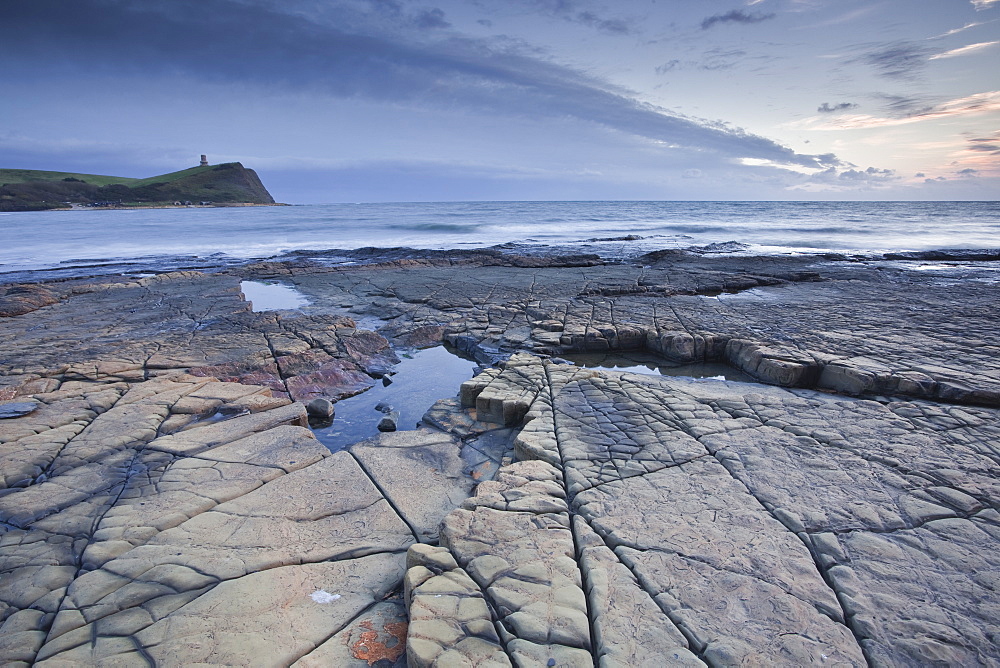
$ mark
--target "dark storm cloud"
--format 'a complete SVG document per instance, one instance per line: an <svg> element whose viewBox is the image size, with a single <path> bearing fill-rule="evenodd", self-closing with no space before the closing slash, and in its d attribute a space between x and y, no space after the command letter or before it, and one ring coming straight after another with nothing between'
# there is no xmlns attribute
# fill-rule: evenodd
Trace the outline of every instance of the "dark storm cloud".
<svg viewBox="0 0 1000 668"><path fill-rule="evenodd" d="M774 13L764 14L754 14L736 9L723 14L714 15L706 18L701 22L701 26L702 30L706 30L718 24L727 23L752 24L762 22L776 17Z"/></svg>
<svg viewBox="0 0 1000 668"><path fill-rule="evenodd" d="M695 121L637 101L584 74L490 42L450 37L434 42L413 39L397 28L378 31L340 19L333 5L326 5L323 21L230 0L182 0L136 3L112 0L83 0L67 3L56 0L20 0L6 5L0 31L0 59L19 76L77 76L107 84L119 77L188 77L214 83L242 83L270 90L291 90L345 98L358 98L529 117L571 117L658 142L666 148L687 147L735 158L749 157L813 167L839 164L835 157L803 155L766 138L716 124Z"/></svg>
<svg viewBox="0 0 1000 668"><path fill-rule="evenodd" d="M817 109L818 112L823 113L833 113L858 108L859 105L855 103L845 102L839 103L832 105L824 101Z"/></svg>
<svg viewBox="0 0 1000 668"><path fill-rule="evenodd" d="M895 42L888 44L881 45L862 55L858 60L873 67L878 74L887 78L900 79L912 79L919 75L925 67L928 59L932 52L927 47L910 42Z"/></svg>

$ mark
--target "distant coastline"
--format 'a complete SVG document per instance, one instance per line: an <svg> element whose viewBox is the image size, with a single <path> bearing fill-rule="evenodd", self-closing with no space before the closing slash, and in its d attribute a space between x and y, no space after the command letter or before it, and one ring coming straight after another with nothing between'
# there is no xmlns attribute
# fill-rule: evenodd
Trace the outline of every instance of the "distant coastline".
<svg viewBox="0 0 1000 668"><path fill-rule="evenodd" d="M143 179L63 172L14 169L0 169L0 212L90 209L124 209L276 205L275 201L254 171L237 162L212 165L202 155L202 163L195 167Z"/></svg>
<svg viewBox="0 0 1000 668"><path fill-rule="evenodd" d="M134 204L117 206L89 206L73 204L68 208L49 209L48 211L95 211L128 210L171 209L195 209L257 207L284 207L293 205L286 203L272 202L274 203L222 203L200 204L160 204L152 203L148 205L138 205Z"/></svg>

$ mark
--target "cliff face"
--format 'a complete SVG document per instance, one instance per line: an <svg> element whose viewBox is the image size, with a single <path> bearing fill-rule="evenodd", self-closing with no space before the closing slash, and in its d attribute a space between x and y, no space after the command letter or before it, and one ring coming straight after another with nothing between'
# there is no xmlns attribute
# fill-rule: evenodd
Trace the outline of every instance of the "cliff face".
<svg viewBox="0 0 1000 668"><path fill-rule="evenodd" d="M99 205L103 203L115 205L144 204L167 204L175 202L210 202L220 204L271 204L276 203L255 172L237 162L193 168L140 180L122 179L123 183L96 184L88 181L87 175L60 177L62 173L38 172L35 179L30 173L19 182L5 183L5 170L0 170L0 211L23 211L67 208L68 204ZM94 177L106 181L109 177Z"/></svg>
<svg viewBox="0 0 1000 668"><path fill-rule="evenodd" d="M263 185L256 173L237 162L187 170L190 173L173 180L157 181L157 177L141 181L145 185L134 186L129 189L144 202L163 201L210 201L216 203L238 203L273 204L274 200Z"/></svg>

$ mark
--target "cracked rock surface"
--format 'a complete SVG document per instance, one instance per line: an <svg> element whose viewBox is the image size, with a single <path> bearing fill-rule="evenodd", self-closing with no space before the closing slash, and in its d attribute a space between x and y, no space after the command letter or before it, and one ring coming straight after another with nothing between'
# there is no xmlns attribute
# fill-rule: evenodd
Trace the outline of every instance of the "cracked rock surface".
<svg viewBox="0 0 1000 668"><path fill-rule="evenodd" d="M462 388L466 396L490 387L508 388L511 401L519 401L528 378L540 387L515 445L523 461L501 468L497 481L480 483L475 496L445 518L441 543L479 586L512 661L525 646L576 665L641 665L651 653L681 663L720 665L854 665L995 664L1000 658L996 642L998 524L995 441L1000 424L995 408L944 408L918 401L881 402L743 383L580 370L521 355L488 386L475 379ZM483 402L492 405L503 398L499 392Z"/></svg>
<svg viewBox="0 0 1000 668"><path fill-rule="evenodd" d="M1000 351L992 308L999 290L992 281L940 279L893 263L819 263L816 258L695 258L653 253L640 264L434 253L370 266L250 265L231 275L182 272L145 278L106 278L3 287L0 302L0 651L4 665L528 665L997 665L998 647ZM398 361L395 346L427 346L446 340L489 367L429 409L419 429L376 434L333 454L313 437L304 404L315 399L337 401L367 390ZM656 353L667 364L723 361L761 383L644 375L575 367L550 358L570 352ZM299 311L253 313L239 293L239 278L277 278L295 285L311 302Z"/></svg>

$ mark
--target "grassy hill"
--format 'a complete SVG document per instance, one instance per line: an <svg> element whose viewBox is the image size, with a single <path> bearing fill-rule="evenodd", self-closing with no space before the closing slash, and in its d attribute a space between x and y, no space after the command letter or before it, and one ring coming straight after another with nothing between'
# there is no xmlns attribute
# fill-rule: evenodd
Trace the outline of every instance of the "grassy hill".
<svg viewBox="0 0 1000 668"><path fill-rule="evenodd" d="M13 184L18 184L35 181L64 181L68 179L74 179L98 186L117 184L129 185L140 180L134 178L50 171L13 169L0 169L0 185Z"/></svg>
<svg viewBox="0 0 1000 668"><path fill-rule="evenodd" d="M237 162L196 167L144 179L35 170L0 169L0 211L23 211L70 208L71 204L117 206L158 206L181 202L225 204L273 204L274 200L263 185L255 172Z"/></svg>

